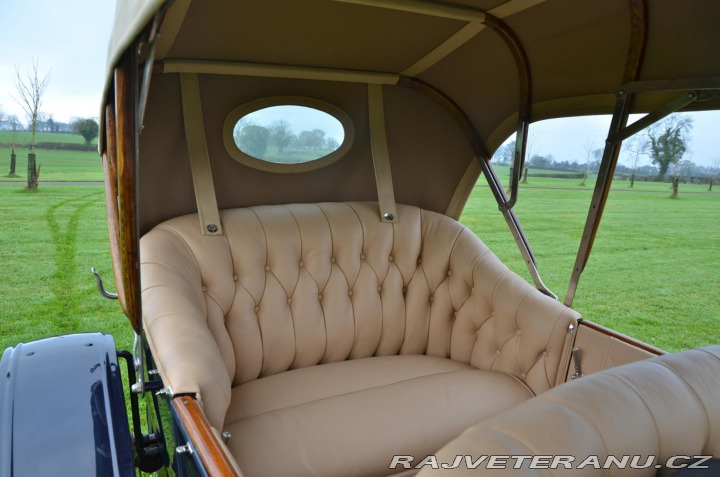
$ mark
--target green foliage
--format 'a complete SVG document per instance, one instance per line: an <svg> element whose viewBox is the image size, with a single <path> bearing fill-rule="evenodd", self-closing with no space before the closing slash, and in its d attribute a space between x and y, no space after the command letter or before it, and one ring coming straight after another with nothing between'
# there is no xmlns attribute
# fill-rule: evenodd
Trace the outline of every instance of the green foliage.
<svg viewBox="0 0 720 477"><path fill-rule="evenodd" d="M267 128L253 124L249 124L244 126L237 132L235 140L241 150L251 156L262 159L264 156L267 149L270 132Z"/></svg>
<svg viewBox="0 0 720 477"><path fill-rule="evenodd" d="M99 131L99 124L93 119L79 119L72 123L73 131L83 137L86 145L90 145L92 141L98 137Z"/></svg>
<svg viewBox="0 0 720 477"><path fill-rule="evenodd" d="M653 162L651 163L659 165L659 170L658 179L661 180L666 174L670 165L677 165L687 150L690 132L692 128L692 120L689 116L679 115L672 115L657 123L647 130L647 150Z"/></svg>
<svg viewBox="0 0 720 477"><path fill-rule="evenodd" d="M83 145L85 142L83 138L76 134L64 133L36 132L36 140L39 144L43 142L50 143L63 143ZM18 146L25 146L29 145L31 138L31 131L16 131L16 142ZM4 146L12 143L13 131L0 131L0 144ZM93 143L97 143L97 141L93 141Z"/></svg>

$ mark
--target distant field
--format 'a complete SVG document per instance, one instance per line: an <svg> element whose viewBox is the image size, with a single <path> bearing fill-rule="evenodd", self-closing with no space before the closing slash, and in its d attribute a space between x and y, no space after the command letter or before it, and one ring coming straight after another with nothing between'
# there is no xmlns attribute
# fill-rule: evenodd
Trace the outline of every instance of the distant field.
<svg viewBox="0 0 720 477"><path fill-rule="evenodd" d="M84 144L85 142L82 136L77 134L63 133L58 133L38 132L36 135L36 142L50 142L65 143ZM27 131L17 131L16 144L24 146L30 144L31 133ZM0 143L12 143L12 131L0 131ZM97 139L92 142L97 145Z"/></svg>
<svg viewBox="0 0 720 477"><path fill-rule="evenodd" d="M581 278L573 306L587 318L667 350L676 350L720 342L720 295L717 291L720 284L720 192L706 193L707 186L681 186L680 200L672 200L666 184L643 184L644 192L620 192L630 184L617 183L617 192L611 194L589 262ZM516 211L535 253L540 273L546 285L564 300L589 205L591 192L568 190L547 190L526 188L521 190ZM488 189L484 187L476 187L461 219L511 268L530 280L529 274Z"/></svg>
<svg viewBox="0 0 720 477"><path fill-rule="evenodd" d="M668 350L676 350L720 342L720 293L720 193L681 194L680 200L671 200L666 185L656 184L654 191L635 193L618 192L611 196L595 248L576 295L575 308L587 318ZM120 347L131 347L132 333L116 302L98 296L89 267L96 266L113 290L102 186L41 186L37 193L25 193L20 185L0 186L0 319L0 350L19 342L57 334L98 330L114 334ZM585 190L551 190L522 188L517 211L536 254L539 270L548 287L564 298L591 195ZM509 267L529 279L526 268L488 189L481 186L474 190L462 219ZM702 192L702 186L695 186L694 192Z"/></svg>

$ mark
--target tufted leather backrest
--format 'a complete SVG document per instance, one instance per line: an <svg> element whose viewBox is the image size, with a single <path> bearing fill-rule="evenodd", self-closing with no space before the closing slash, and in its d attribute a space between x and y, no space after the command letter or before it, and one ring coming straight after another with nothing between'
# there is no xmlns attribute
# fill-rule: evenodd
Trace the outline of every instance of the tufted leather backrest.
<svg viewBox="0 0 720 477"><path fill-rule="evenodd" d="M544 295L506 268L469 229L443 215L408 206L398 206L399 223L380 223L375 203L323 203L251 207L221 211L225 236L201 236L196 215L178 217L158 225L141 240L143 315L147 334L162 373L175 392L197 392L227 408L231 386L291 369L337 361L382 355L425 354L455 359L482 369L502 371L519 377L537 394L561 381L567 366L572 335L567 334L568 325L575 324L580 315Z"/></svg>

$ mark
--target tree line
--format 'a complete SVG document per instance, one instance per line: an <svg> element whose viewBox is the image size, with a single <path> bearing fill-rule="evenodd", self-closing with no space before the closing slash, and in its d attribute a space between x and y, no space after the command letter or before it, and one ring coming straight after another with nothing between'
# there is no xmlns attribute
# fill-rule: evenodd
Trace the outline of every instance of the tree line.
<svg viewBox="0 0 720 477"><path fill-rule="evenodd" d="M686 177L705 177L714 178L720 171L720 159L716 159L712 166L703 166L684 158L689 151L690 134L692 129L692 118L682 114L676 114L667 117L624 143L623 146L628 152L632 165L618 164L615 173L631 175L633 181L635 176L653 176L658 181L663 181L668 173L672 173L673 178ZM574 161L557 161L552 154L544 155L529 153L525 164L532 168L572 171L599 172L603 149L594 147L593 143L588 143L584 148L582 159ZM493 161L502 164L511 164L517 142L513 141L500 147L493 156ZM650 158L650 164L639 165L642 157ZM532 151L531 136L527 150Z"/></svg>
<svg viewBox="0 0 720 477"><path fill-rule="evenodd" d="M269 126L262 126L250 121L240 121L233 132L235 142L242 151L257 158L265 158L269 148L274 148L273 155L280 156L290 149L310 151L319 157L340 148L340 144L335 138L327 136L325 131L320 129L305 130L295 135L288 121L282 120L273 121Z"/></svg>

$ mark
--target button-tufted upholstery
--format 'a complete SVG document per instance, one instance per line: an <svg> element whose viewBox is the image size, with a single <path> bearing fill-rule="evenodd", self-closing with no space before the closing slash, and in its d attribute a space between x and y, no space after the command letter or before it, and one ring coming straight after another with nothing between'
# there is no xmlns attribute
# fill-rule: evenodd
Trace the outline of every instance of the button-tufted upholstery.
<svg viewBox="0 0 720 477"><path fill-rule="evenodd" d="M548 469L551 460L538 461L535 469L530 468L530 459L514 469L517 460L513 459L502 469L487 468L485 463L472 470L463 463L453 470L424 466L419 475L486 476L510 475L521 477L568 475L584 475L601 476L621 475L642 476L669 475L677 470L664 465L678 466L684 463L685 459L667 460L674 456L720 456L720 345L657 357L616 367L570 382L470 428L435 454L438 464L452 462L456 456L470 455L475 462L480 455L513 456L572 456L574 460L566 470L564 463L556 464L556 469ZM628 468L620 470L615 463L601 469L609 455L621 461L624 456L637 457L637 469ZM648 466L648 456L655 456ZM598 456L595 462L590 456Z"/></svg>
<svg viewBox="0 0 720 477"><path fill-rule="evenodd" d="M255 467L261 447L286 446L294 465L275 469L287 476L289 472L330 475L347 465L347 455L322 456L322 446L338 445L337 433L352 431L344 426L358 426L357 441L372 445L370 436L380 436L362 464L357 462L357 475L377 475L388 467L384 460L369 472L366 459L393 456L393 441L402 449L437 448L468 425L551 388L565 378L572 338L567 326L577 323L578 314L540 293L504 266L473 233L449 217L408 206L398 206L399 223L380 223L376 203L324 203L256 207L221 211L225 236L201 236L196 214L175 218L158 225L141 239L143 317L148 338L162 376L175 393L197 393L212 426L234 432L229 446L247 475L255 475L265 467ZM359 450L351 438L346 448ZM397 436L389 429L401 425ZM310 431L314 439L302 439Z"/></svg>

